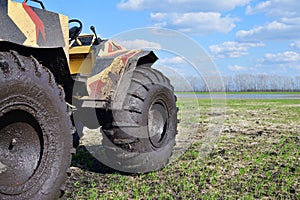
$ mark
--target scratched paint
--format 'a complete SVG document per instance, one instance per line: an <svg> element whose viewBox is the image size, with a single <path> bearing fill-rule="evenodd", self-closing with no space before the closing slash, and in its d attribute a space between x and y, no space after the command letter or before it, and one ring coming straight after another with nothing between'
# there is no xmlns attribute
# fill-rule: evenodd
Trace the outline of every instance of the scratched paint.
<svg viewBox="0 0 300 200"><path fill-rule="evenodd" d="M113 41L109 40L102 44L101 49L98 55L100 57L103 59L108 58L114 58L109 66L105 67L105 69L99 73L91 77L87 81L89 96L89 98L93 99L97 99L106 100L110 99L111 91L115 89L118 85L120 80L124 73L129 60L136 55L142 51L140 50L127 50L117 43ZM103 63L99 63L100 65Z"/></svg>

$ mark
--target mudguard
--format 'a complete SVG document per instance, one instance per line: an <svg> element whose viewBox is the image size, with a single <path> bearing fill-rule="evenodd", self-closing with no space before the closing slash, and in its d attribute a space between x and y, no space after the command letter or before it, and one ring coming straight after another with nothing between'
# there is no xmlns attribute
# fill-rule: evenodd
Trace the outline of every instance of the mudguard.
<svg viewBox="0 0 300 200"><path fill-rule="evenodd" d="M92 75L87 81L87 88L89 96L84 99L90 102L89 106L86 101L85 107L102 107L113 109L120 109L123 101L122 97L118 96L117 91L121 89L126 91L127 86L129 86L131 79L130 75L133 70L137 67L141 65L147 64L151 65L158 59L155 54L151 51L137 50L128 50L124 48L120 45L113 41L109 40L105 41L102 41L97 50L95 50L98 54L95 64L92 70ZM104 105L100 103L99 106L95 103L100 101L104 103ZM125 72L127 72L125 78L124 76Z"/></svg>

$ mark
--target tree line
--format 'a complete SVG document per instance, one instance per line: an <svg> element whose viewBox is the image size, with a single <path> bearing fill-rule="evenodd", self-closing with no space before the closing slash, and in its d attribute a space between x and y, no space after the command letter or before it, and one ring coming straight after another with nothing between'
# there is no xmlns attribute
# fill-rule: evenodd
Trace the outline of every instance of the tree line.
<svg viewBox="0 0 300 200"><path fill-rule="evenodd" d="M216 77L212 76L208 77L198 77L194 76L184 77L169 77L176 91L188 91L211 92L223 91L230 92L249 92L253 91L266 92L285 91L290 92L300 92L300 76L296 76L294 77L277 75L255 74L237 74L233 76L226 76Z"/></svg>

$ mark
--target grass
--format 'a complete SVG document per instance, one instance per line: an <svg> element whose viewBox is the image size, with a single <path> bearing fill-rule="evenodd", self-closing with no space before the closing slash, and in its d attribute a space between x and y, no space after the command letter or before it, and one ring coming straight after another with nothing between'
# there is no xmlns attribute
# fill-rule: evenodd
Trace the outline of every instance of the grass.
<svg viewBox="0 0 300 200"><path fill-rule="evenodd" d="M211 115L211 102L206 99L195 100L191 99L177 99L180 110L179 116L181 120L179 131L186 133L196 140L186 149L185 153L162 170L146 174L136 175L125 175L109 169L91 157L81 146L78 150L78 154L73 157L73 173L67 183L66 199L197 199L300 199L300 161L299 157L300 151L300 127L299 123L300 115L300 100L227 100L226 105L226 114L222 115L224 119L221 133L211 146L211 151L204 155L203 146L206 142L205 135L209 129L210 119L216 115ZM191 134L192 127L196 128ZM199 113L195 117L195 112Z"/></svg>
<svg viewBox="0 0 300 200"><path fill-rule="evenodd" d="M225 94L229 95L233 94L244 95L252 95L250 94L259 95L276 95L274 94L279 95L300 95L300 92L176 92L176 94Z"/></svg>

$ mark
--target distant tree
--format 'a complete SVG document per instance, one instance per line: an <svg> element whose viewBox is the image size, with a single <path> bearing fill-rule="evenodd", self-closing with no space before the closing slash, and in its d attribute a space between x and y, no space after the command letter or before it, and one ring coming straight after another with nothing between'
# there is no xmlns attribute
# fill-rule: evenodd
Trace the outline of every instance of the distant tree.
<svg viewBox="0 0 300 200"><path fill-rule="evenodd" d="M234 76L229 76L229 75L221 77L207 76L203 77L193 76L184 77L184 76L179 77L175 76L169 78L176 91L198 91L207 92L224 91L228 92L241 91L241 92L250 91L300 91L300 76L293 77L276 75L256 74L237 74Z"/></svg>
<svg viewBox="0 0 300 200"><path fill-rule="evenodd" d="M300 76L296 76L294 79L294 91L300 91Z"/></svg>

